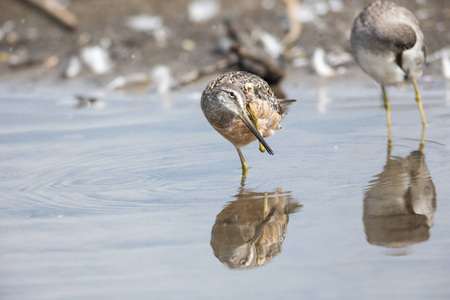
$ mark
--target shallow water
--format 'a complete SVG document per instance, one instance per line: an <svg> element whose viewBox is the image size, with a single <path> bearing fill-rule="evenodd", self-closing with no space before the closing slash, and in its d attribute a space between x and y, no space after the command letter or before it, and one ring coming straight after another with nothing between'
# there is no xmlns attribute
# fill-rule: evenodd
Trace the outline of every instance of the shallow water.
<svg viewBox="0 0 450 300"><path fill-rule="evenodd" d="M3 87L0 100L0 297L6 299L227 299L231 297L268 299L329 298L356 299L404 298L413 299L445 299L449 297L450 196L450 97L444 81L420 84L427 120L423 156L419 153L422 128L412 89L388 89L392 107L392 151L389 159L387 132L379 88L368 80L343 80L296 83L287 81L282 87L287 97L298 99L283 122L283 129L267 140L276 155L260 154L256 142L242 149L250 168L246 180L241 182L240 162L234 147L210 127L199 108L199 97L207 79L196 86L173 93L169 99L162 100L155 94L133 95L122 93L108 94L90 107L75 108L73 88L51 86L20 92Z"/></svg>

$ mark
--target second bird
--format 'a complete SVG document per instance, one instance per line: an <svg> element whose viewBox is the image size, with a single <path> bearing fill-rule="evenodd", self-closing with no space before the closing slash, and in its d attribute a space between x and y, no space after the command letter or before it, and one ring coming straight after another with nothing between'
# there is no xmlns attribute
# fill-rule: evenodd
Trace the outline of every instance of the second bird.
<svg viewBox="0 0 450 300"><path fill-rule="evenodd" d="M281 129L280 123L285 114L287 105L296 100L289 100L277 99L270 87L263 79L251 73L240 71L223 73L208 84L202 95L201 102L201 107L204 114L211 126L234 145L239 155L242 166L242 172L244 176L247 174L248 166L242 154L240 148L257 139L259 140L261 153L267 150L269 154L273 155L273 151L263 138L273 135L275 131Z"/></svg>
<svg viewBox="0 0 450 300"><path fill-rule="evenodd" d="M354 21L351 34L351 43L355 59L363 70L382 86L383 98L386 110L388 126L391 127L389 101L386 94L385 86L400 85L408 81L413 83L416 95L416 100L422 119L422 124L426 125L422 104L416 81L422 75L422 71L425 64L426 52L424 37L414 14L405 8L390 2L378 1L366 7Z"/></svg>

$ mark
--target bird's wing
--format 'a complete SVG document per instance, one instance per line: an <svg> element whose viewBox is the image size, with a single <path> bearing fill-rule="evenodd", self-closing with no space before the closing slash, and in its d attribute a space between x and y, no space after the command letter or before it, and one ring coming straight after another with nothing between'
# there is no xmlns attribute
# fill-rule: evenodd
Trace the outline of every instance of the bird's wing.
<svg viewBox="0 0 450 300"><path fill-rule="evenodd" d="M417 38L416 34L413 28L409 25L402 23L384 23L383 25L376 28L376 30L372 30L372 34L373 34L377 41L378 46L384 49L388 49L396 53L400 53L406 50L411 48L415 45Z"/></svg>

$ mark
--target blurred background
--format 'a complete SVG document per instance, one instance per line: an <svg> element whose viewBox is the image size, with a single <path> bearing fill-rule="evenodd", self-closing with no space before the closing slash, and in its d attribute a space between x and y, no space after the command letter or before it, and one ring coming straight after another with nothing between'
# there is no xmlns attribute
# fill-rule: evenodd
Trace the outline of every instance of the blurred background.
<svg viewBox="0 0 450 300"><path fill-rule="evenodd" d="M26 0L20 1L0 0L0 78L7 79L17 78L31 80L49 78L58 80L62 78L85 78L92 75L102 79L102 84L110 83L118 75L127 75L123 83L113 82L110 88L119 88L131 82L151 83L154 77L171 76L177 83L186 84L205 74L232 68L243 55L233 44L262 51L280 62L280 69L293 68L307 74L331 77L346 74L351 66L356 66L351 55L349 37L353 20L359 11L371 1L331 0L324 1L292 0L247 0L241 1L195 0L191 1L177 0L170 1L118 0ZM449 76L450 71L441 69L448 63L448 48L450 44L450 0L418 0L414 1L395 1L414 12L419 20L427 41L429 65L434 66L427 72L437 72ZM238 36L233 36L230 26L234 28Z"/></svg>

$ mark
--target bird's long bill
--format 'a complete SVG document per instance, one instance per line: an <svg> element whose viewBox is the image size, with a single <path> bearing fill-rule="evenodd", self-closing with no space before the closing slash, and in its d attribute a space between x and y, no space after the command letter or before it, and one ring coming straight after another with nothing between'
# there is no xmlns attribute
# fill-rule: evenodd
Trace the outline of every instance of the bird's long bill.
<svg viewBox="0 0 450 300"><path fill-rule="evenodd" d="M252 122L248 116L245 112L241 112L239 115L240 118L249 129L262 144L266 149L269 154L272 155L274 154L272 149L269 146L261 135L258 131L255 126Z"/></svg>

